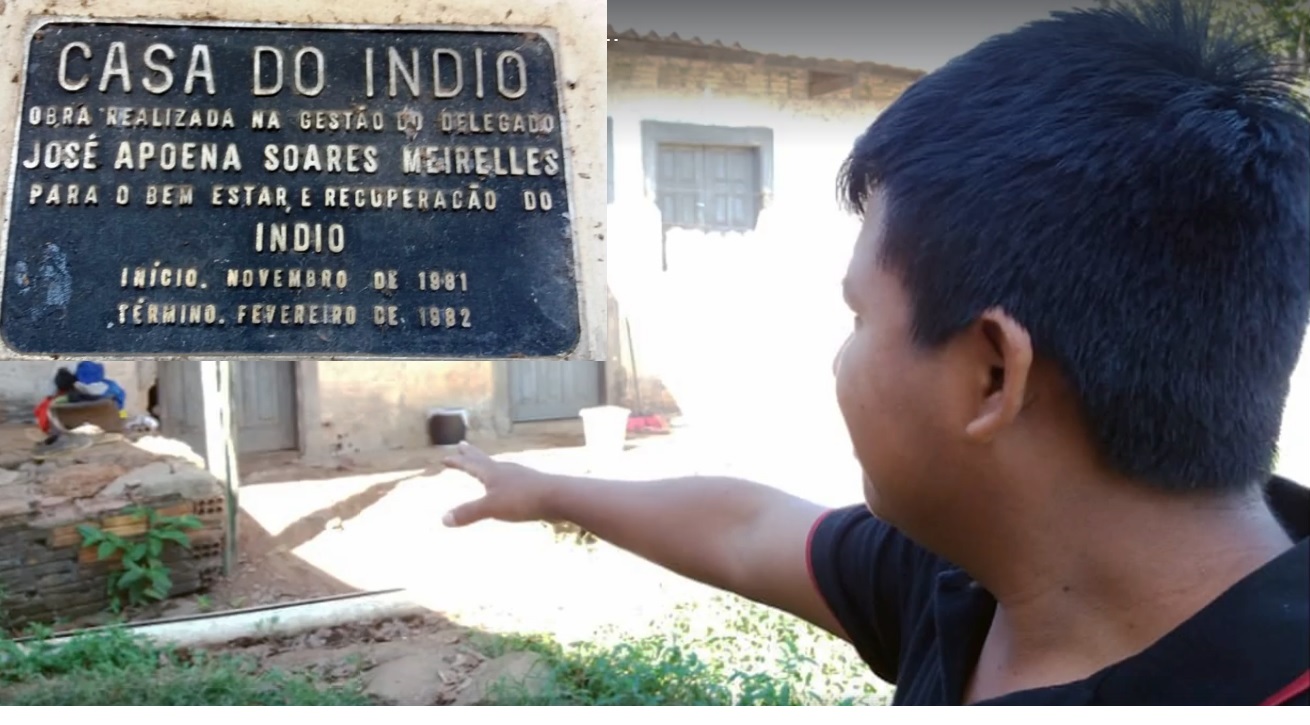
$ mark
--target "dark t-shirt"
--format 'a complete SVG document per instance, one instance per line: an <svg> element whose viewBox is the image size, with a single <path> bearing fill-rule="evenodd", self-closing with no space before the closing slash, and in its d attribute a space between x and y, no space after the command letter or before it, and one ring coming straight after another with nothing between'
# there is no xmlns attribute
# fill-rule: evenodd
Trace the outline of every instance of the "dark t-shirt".
<svg viewBox="0 0 1310 725"><path fill-rule="evenodd" d="M1310 670L1310 489L1275 477L1266 488L1269 504L1296 542L1293 548L1233 586L1205 608L1145 650L1078 682L1017 692L989 700L983 704L1034 705L1259 705L1279 693L1296 692L1286 704L1310 704L1304 678ZM853 506L828 512L813 526L807 554L814 583L861 656L879 677L898 686L892 704L959 705L995 611L995 600L963 571L913 543L892 527L874 518L864 506Z"/></svg>

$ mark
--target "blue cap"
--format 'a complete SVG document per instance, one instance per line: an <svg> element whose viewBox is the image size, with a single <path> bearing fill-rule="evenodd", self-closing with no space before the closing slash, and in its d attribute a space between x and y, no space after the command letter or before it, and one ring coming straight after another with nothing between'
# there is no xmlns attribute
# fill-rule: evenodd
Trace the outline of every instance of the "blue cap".
<svg viewBox="0 0 1310 725"><path fill-rule="evenodd" d="M77 366L76 371L76 375L79 382L85 384L94 384L104 381L104 366L100 363L89 361L82 361Z"/></svg>

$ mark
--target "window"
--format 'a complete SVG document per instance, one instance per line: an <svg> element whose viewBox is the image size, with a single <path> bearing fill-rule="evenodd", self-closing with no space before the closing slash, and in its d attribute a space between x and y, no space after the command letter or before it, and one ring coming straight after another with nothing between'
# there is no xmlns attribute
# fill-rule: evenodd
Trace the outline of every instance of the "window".
<svg viewBox="0 0 1310 725"><path fill-rule="evenodd" d="M657 203L663 215L665 226L716 231L748 231L753 229L759 212L758 153L755 148L660 144L658 150Z"/></svg>
<svg viewBox="0 0 1310 725"><path fill-rule="evenodd" d="M664 220L664 226L718 232L744 232L753 230L772 185L772 133L770 129L718 127L646 122L642 126L646 176Z"/></svg>

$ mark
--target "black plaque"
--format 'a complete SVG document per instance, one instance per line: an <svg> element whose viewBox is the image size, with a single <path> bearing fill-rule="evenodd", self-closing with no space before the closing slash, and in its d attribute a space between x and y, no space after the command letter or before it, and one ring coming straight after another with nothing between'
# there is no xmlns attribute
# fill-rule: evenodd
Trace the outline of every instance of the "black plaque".
<svg viewBox="0 0 1310 725"><path fill-rule="evenodd" d="M557 356L575 349L581 328L556 63L551 44L541 33L454 29L52 22L39 27L29 39L21 120L14 152L0 331L12 351L29 354L461 358Z"/></svg>

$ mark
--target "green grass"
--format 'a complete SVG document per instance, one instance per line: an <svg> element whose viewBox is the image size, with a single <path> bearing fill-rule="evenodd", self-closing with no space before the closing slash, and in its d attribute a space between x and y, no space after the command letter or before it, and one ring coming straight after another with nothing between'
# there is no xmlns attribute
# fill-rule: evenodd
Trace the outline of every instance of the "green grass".
<svg viewBox="0 0 1310 725"><path fill-rule="evenodd" d="M121 630L81 635L58 648L37 639L25 652L12 641L0 640L0 704L15 705L361 705L372 702L355 686L328 686L307 677L276 671L260 671L252 661L229 655L185 654L156 646Z"/></svg>
<svg viewBox="0 0 1310 725"><path fill-rule="evenodd" d="M731 595L720 595L707 603L680 606L673 615L653 624L651 632L637 637L613 630L592 641L564 644L542 636L507 636L481 642L490 656L523 649L541 654L545 668L543 686L533 693L521 686L499 686L490 693L494 705L864 705L887 704L892 688L873 677L848 644L789 615Z"/></svg>
<svg viewBox="0 0 1310 725"><path fill-rule="evenodd" d="M520 686L498 686L489 694L492 704L519 705L777 705L886 704L891 688L873 678L847 645L800 620L732 595L721 595L705 603L681 606L640 635L610 630L589 641L565 644L541 635L482 635L477 642L489 656L525 650L542 655L544 687L531 692ZM45 631L23 649L10 640L0 640L0 703L14 705L364 705L372 703L356 683L331 685L307 676L260 668L254 660L228 654L210 654L162 648L119 628L79 636L58 648L45 642Z"/></svg>
<svg viewBox="0 0 1310 725"><path fill-rule="evenodd" d="M793 617L731 595L721 595L703 603L681 606L639 635L611 630L585 642L564 643L539 635L482 636L477 641L489 656L525 650L542 655L544 686L530 692L521 686L498 686L491 692L491 703L510 705L795 705L886 704L891 688L875 679L846 644ZM79 636L56 648L40 636L23 650L12 641L0 640L0 703L17 705L371 705L357 683L331 685L307 676L260 668L255 661L234 655L187 652L158 647L119 628Z"/></svg>
<svg viewBox="0 0 1310 725"><path fill-rule="evenodd" d="M892 688L873 677L847 644L794 617L732 595L722 594L703 602L681 605L641 632L606 630L587 641L566 643L541 635L480 635L475 641L491 657L513 651L530 651L542 656L543 685L530 691L522 686L495 686L489 696L492 704L519 705L856 705L887 704ZM260 668L254 660L230 654L212 654L161 648L120 628L78 636L59 648L44 642L51 632L43 631L23 649L0 637L0 703L15 705L364 705L373 703L357 683L332 684L304 675Z"/></svg>

